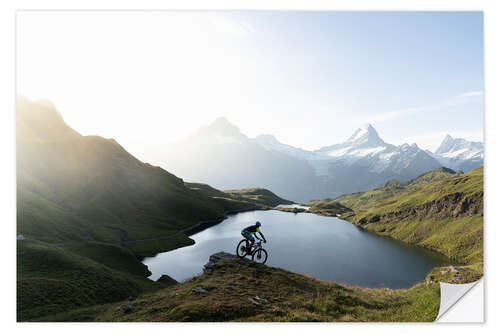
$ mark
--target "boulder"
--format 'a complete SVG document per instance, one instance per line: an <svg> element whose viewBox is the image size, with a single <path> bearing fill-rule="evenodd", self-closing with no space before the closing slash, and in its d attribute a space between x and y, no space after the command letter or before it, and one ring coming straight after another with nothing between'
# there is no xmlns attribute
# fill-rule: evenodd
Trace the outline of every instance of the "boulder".
<svg viewBox="0 0 500 333"><path fill-rule="evenodd" d="M196 293L202 294L200 293L208 293L208 291L201 287L197 287L192 290Z"/></svg>
<svg viewBox="0 0 500 333"><path fill-rule="evenodd" d="M263 306L269 302L265 299L258 296L255 296L251 298L248 298L251 303L257 306Z"/></svg>

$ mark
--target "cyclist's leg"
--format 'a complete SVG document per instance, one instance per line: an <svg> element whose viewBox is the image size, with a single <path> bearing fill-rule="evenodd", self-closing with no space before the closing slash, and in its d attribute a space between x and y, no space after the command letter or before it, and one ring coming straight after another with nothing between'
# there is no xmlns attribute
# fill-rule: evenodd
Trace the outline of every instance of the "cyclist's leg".
<svg viewBox="0 0 500 333"><path fill-rule="evenodd" d="M249 250L248 252L250 255L253 248L255 241L255 237L254 239L253 235L250 234L251 242L250 247L247 249Z"/></svg>
<svg viewBox="0 0 500 333"><path fill-rule="evenodd" d="M247 231L243 231L242 234L246 241L246 250L247 254L249 254L251 253L250 248L251 250L251 247L249 243L252 240L253 236Z"/></svg>

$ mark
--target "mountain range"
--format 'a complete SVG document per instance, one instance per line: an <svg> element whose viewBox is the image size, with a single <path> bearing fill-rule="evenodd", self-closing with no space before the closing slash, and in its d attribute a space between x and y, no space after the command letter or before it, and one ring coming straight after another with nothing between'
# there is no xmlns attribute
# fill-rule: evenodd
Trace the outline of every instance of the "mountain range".
<svg viewBox="0 0 500 333"><path fill-rule="evenodd" d="M415 144L392 145L382 140L373 126L369 124L357 129L346 141L311 151L299 148L279 142L274 135L261 135L254 138L247 137L234 125L225 118L217 118L211 125L204 126L184 140L166 147L163 166L186 179L209 183L218 188L229 189L233 188L252 187L262 184L277 194L295 201L304 202L318 198L333 197L343 194L362 191L382 184L391 179L406 181L414 178L428 171L444 166L457 170L470 171L483 163L483 147L482 143L456 139L447 136L439 148L434 152L423 150Z"/></svg>
<svg viewBox="0 0 500 333"><path fill-rule="evenodd" d="M484 146L482 142L473 142L458 138L454 138L449 135L447 135L435 152L426 151L444 166L459 171L467 172L483 165L484 157Z"/></svg>

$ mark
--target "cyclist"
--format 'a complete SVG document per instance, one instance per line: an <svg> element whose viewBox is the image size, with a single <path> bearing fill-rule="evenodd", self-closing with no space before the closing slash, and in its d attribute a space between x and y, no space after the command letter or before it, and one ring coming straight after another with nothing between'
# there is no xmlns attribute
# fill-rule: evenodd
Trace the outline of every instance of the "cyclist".
<svg viewBox="0 0 500 333"><path fill-rule="evenodd" d="M256 221L255 225L252 225L247 227L243 229L241 233L242 235L246 240L246 246L247 254L251 254L251 250L254 244L255 240L253 236L255 235L256 238L260 240L260 239L256 234L256 232L258 232L262 238L265 244L267 242L264 236L260 230L261 223L260 221ZM249 240L251 243L250 247L249 245Z"/></svg>

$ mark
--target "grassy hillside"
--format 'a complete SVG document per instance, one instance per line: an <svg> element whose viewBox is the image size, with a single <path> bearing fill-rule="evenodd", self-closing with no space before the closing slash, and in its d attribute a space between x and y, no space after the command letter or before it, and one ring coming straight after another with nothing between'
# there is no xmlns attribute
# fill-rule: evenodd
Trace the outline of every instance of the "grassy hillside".
<svg viewBox="0 0 500 333"><path fill-rule="evenodd" d="M342 218L346 219L367 230L415 244L438 251L457 261L465 264L482 263L483 257L483 167L464 174L456 174L451 170L444 168L437 169L421 176L407 183L391 182L369 191L346 195L333 199L311 202L313 212L329 214L321 210L321 205L337 203L346 206L353 211L342 214Z"/></svg>
<svg viewBox="0 0 500 333"><path fill-rule="evenodd" d="M355 210L358 214L371 208L376 207L384 200L406 191L418 189L418 186L434 180L449 178L455 175L455 171L442 167L428 172L408 182L403 182L396 180L391 180L380 186L368 191L343 195L333 199L316 200L308 203L311 207L311 212L318 213L324 215L334 215L331 213L337 213L342 214L346 213L350 210Z"/></svg>
<svg viewBox="0 0 500 333"><path fill-rule="evenodd" d="M245 259L238 259L229 254L219 253L211 256L210 260L215 264L213 270L171 287L140 296L134 300L81 309L39 319L43 321L70 321L77 320L100 321L266 321L433 321L438 313L440 300L439 281L450 281L454 279L464 283L474 278L469 271L457 271L454 267L436 268L425 282L420 283L409 289L400 290L363 288L322 281L305 275L253 263Z"/></svg>
<svg viewBox="0 0 500 333"><path fill-rule="evenodd" d="M258 204L266 206L275 206L281 204L293 204L294 202L282 198L276 195L272 192L266 189L260 188L249 188L251 189L233 190L227 190L223 192L230 194L233 197L239 200L246 201L255 202Z"/></svg>
<svg viewBox="0 0 500 333"><path fill-rule="evenodd" d="M88 232L92 232L95 240L111 242L120 240L120 232L109 233L109 227L116 227L126 229L131 239L142 239L154 234L166 235L205 218L215 218L221 215L224 209L212 200L195 195L192 190L184 186L182 180L157 167L142 163L129 154L114 141L96 137L83 137L75 140L53 143L18 142L18 185L21 211L32 206L33 201L39 201L39 197L50 201L76 218L86 221ZM40 215L32 215L30 224L21 224L19 232L31 236ZM64 236L55 234L47 230L42 236L55 241L65 240ZM25 198L30 201L25 204Z"/></svg>
<svg viewBox="0 0 500 333"><path fill-rule="evenodd" d="M228 211L233 211L252 207L256 209L267 209L282 204L292 204L293 202L282 198L267 189L260 188L256 188L237 190L230 190L220 191L206 184L194 183L186 183L186 186L191 189L206 196L210 197L223 207Z"/></svg>
<svg viewBox="0 0 500 333"><path fill-rule="evenodd" d="M223 200L186 185L183 180L158 167L139 161L114 140L95 136L82 136L66 124L50 102L44 101L33 102L21 97L17 102L16 130L17 140L17 234L22 234L27 240L18 240L18 320L24 320L77 307L116 301L129 296L163 287L161 283L153 283L146 278L151 273L138 261L138 257L157 253L192 244L185 231L205 220L215 221L221 219L227 210L264 208L266 204L283 200L270 192L259 196L228 194L229 198Z"/></svg>
<svg viewBox="0 0 500 333"><path fill-rule="evenodd" d="M49 314L60 312L91 305L111 302L119 300L160 289L162 286L145 278L149 273L146 267L139 262L130 252L123 248L98 243L64 247L32 240L18 241L17 248L17 317L19 321L27 320Z"/></svg>

